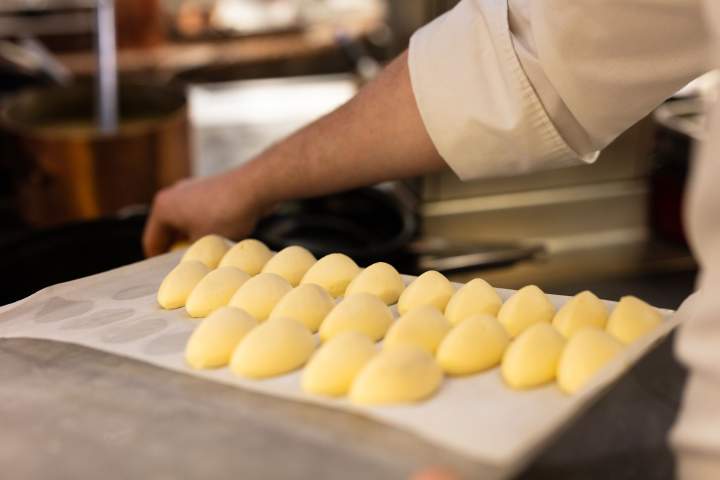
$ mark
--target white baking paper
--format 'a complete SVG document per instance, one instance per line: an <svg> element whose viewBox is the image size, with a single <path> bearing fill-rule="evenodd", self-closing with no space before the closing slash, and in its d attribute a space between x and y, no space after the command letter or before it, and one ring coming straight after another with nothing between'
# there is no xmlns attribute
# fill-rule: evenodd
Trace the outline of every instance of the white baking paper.
<svg viewBox="0 0 720 480"><path fill-rule="evenodd" d="M300 374L296 372L268 380L247 380L231 374L227 368L212 370L194 370L185 365L183 355L185 343L198 321L189 317L183 309L167 311L157 305L155 295L161 280L177 263L181 254L176 252L100 274L47 288L23 300L0 308L0 338L22 337L52 340L76 344L120 355L179 372L278 397L318 404L367 416L383 423L410 431L440 446L454 450L511 474L524 466L557 433L656 343L677 325L670 311L663 311L667 318L659 328L628 348L599 374L587 388L573 396L566 396L554 385L523 392L513 391L504 385L497 368L481 374L463 378L446 378L439 392L431 400L415 405L384 407L359 407L342 400L326 399L304 394L300 388ZM562 305L569 297L549 295L556 307ZM514 291L498 289L504 300Z"/></svg>

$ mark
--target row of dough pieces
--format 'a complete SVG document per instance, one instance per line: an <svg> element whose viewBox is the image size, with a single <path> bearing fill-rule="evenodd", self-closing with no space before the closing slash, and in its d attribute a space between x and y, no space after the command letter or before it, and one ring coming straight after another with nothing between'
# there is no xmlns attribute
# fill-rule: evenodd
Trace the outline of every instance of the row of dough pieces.
<svg viewBox="0 0 720 480"><path fill-rule="evenodd" d="M308 393L336 396L348 394L357 403L399 403L419 400L432 394L441 384L443 372L452 375L468 375L486 370L500 364L503 377L512 388L531 388L555 380L568 394L577 391L627 344L648 332L662 320L656 309L633 297L624 297L610 316L602 301L590 292L581 292L557 311L538 286L525 286L503 304L493 287L480 279L473 280L456 292L448 280L438 272L426 272L405 289L399 273L389 264L377 263L361 271L350 258L338 253L317 260L302 247L289 247L275 255L257 240L244 240L212 261L203 244L210 238L220 240L227 250L225 239L213 236L199 240L187 251L180 264L166 277L158 293L158 301L164 308L179 308L187 301L188 312L196 317L213 313L193 332L186 349L186 361L195 368L218 368L229 364L233 372L249 378L266 378L298 369L311 359L304 371L302 385ZM230 263L250 252L266 253L265 258L243 259L243 268L259 274L253 278ZM395 322L387 305L397 300L401 318ZM311 333L318 330L324 344L314 356L316 341ZM384 338L383 349L378 354L374 342ZM347 296L335 306L331 294ZM213 271L202 260L221 267ZM305 260L301 266L292 257Z"/></svg>

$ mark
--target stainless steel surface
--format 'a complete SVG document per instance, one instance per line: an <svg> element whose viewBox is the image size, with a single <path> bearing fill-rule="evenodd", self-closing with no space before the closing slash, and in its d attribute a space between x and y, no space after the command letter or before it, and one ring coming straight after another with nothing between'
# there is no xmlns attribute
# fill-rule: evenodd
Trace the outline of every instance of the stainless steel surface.
<svg viewBox="0 0 720 480"><path fill-rule="evenodd" d="M118 129L118 82L115 19L115 5L114 0L98 0L96 11L96 27L95 36L98 67L97 72L97 102L99 129L106 134L112 134Z"/></svg>
<svg viewBox="0 0 720 480"><path fill-rule="evenodd" d="M134 479L343 479L407 479L416 470L433 465L449 466L467 479L497 479L497 471L428 443L410 434L354 415L273 398L171 372L131 360L68 344L22 339L0 341L0 414L4 420L0 435L0 464L3 478L16 480L33 479L73 480L91 478L111 480Z"/></svg>

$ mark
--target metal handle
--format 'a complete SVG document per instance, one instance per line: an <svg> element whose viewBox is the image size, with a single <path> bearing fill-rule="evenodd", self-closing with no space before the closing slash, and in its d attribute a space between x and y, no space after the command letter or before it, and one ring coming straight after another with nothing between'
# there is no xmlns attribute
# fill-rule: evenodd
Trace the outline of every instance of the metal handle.
<svg viewBox="0 0 720 480"><path fill-rule="evenodd" d="M541 244L501 243L454 244L440 239L435 239L421 244L417 243L410 248L418 255L418 269L423 270L452 271L473 268L477 269L490 267L505 264L510 264L535 257L545 251ZM441 254L442 251L450 251L450 254Z"/></svg>
<svg viewBox="0 0 720 480"><path fill-rule="evenodd" d="M103 133L114 133L118 125L117 63L116 52L115 9L114 0L97 0L95 37L96 41L97 68L97 103L99 127Z"/></svg>

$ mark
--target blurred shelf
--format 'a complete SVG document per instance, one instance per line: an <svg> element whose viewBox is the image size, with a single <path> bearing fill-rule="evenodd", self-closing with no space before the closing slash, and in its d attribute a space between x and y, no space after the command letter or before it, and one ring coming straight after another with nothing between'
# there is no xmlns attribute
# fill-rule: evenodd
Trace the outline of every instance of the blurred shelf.
<svg viewBox="0 0 720 480"><path fill-rule="evenodd" d="M183 42L171 41L154 47L121 49L118 54L118 67L122 75L149 75L161 78L169 78L181 72L211 66L216 69L236 65L251 64L257 62L308 57L336 48L336 33L341 31L352 38L363 38L384 26L385 14L384 9L377 9L362 16L344 17L338 18L333 21L310 26L301 31L275 34L194 42ZM58 55L58 59L80 78L94 75L96 63L92 52L72 52Z"/></svg>

